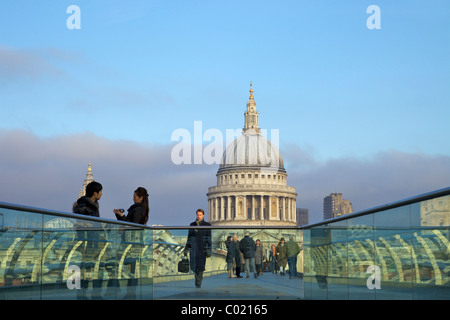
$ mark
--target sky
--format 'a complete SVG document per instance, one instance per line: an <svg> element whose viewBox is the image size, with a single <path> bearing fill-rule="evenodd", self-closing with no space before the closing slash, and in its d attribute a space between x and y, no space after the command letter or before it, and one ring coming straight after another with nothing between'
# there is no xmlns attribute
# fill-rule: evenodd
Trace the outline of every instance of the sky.
<svg viewBox="0 0 450 320"><path fill-rule="evenodd" d="M337 191L352 202L355 212L450 186L450 174L450 58L450 2L443 0L426 1L336 0L282 1L192 1L101 1L26 1L0 1L0 201L69 212L80 190L90 162L94 176L104 187L99 211L103 218L115 219L111 209L131 207L133 191L139 186L147 188L150 195L150 224L185 225L194 220L196 208L207 208L207 190L216 184L217 164L174 164L171 152L180 141L171 136L180 129L190 133L193 153L197 144L204 148L211 143L204 134L212 129L225 134L227 129L242 129L251 81L262 130L278 130L279 146L288 175L288 184L297 190L297 207L309 209L311 223L322 220L323 197ZM200 135L196 135L195 123L201 123ZM374 4L379 11L367 10Z"/></svg>

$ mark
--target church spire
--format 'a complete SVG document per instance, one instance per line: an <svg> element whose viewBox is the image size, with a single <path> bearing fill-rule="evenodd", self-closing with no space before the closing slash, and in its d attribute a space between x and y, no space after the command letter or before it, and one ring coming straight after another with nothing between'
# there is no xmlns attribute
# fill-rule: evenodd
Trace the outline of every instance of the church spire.
<svg viewBox="0 0 450 320"><path fill-rule="evenodd" d="M245 114L245 123L243 131L244 133L249 130L254 130L256 134L257 132L259 135L260 131L258 121L259 114L257 110L256 109L256 103L254 99L253 94L252 81L250 84L250 91L249 89L250 94L249 99L247 103L247 107L244 116Z"/></svg>
<svg viewBox="0 0 450 320"><path fill-rule="evenodd" d="M90 162L88 166L88 170L87 172L84 180L83 185L78 196L78 199L85 195L85 191L86 187L90 182L94 181L93 174L91 168L91 164Z"/></svg>

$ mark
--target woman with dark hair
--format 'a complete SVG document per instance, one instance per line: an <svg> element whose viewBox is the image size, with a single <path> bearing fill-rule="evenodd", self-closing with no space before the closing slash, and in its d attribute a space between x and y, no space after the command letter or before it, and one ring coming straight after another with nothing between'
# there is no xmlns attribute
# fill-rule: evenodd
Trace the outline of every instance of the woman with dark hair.
<svg viewBox="0 0 450 320"><path fill-rule="evenodd" d="M122 209L114 209L113 212L115 213L118 220L126 221L145 225L147 223L149 216L149 203L147 189L140 187L135 190L133 197L134 204L127 210L129 214L125 215L123 212L125 211Z"/></svg>
<svg viewBox="0 0 450 320"><path fill-rule="evenodd" d="M232 236L228 236L226 241L225 244L227 249L227 253L226 258L228 274L228 278L232 278L233 274L234 263L235 255L235 243Z"/></svg>
<svg viewBox="0 0 450 320"><path fill-rule="evenodd" d="M148 194L146 189L142 187L138 187L134 192L133 196L133 200L134 204L127 210L128 212L126 216L123 209L114 209L113 211L116 215L117 219L119 220L141 224L145 225L147 223L149 216L149 205ZM129 299L136 300L136 292L139 285L139 278L136 273L136 259L131 259L127 262L130 266L130 271L132 276L128 279L127 284L127 291L125 299ZM125 228L124 232L122 235L124 241L128 238L126 235L127 232L143 237L143 233L141 229L136 232L133 227L129 229ZM112 285L114 287L120 287L119 283ZM118 280L112 281L114 282Z"/></svg>

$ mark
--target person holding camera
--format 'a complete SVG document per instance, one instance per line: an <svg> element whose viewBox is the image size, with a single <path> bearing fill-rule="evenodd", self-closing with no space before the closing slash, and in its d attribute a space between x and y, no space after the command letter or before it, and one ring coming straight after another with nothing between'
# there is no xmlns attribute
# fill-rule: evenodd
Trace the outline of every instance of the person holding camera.
<svg viewBox="0 0 450 320"><path fill-rule="evenodd" d="M127 215L125 215L123 209L114 209L113 211L115 214L117 219L119 220L131 222L145 225L147 223L149 216L149 203L147 189L140 187L135 190L133 197L134 204L127 210Z"/></svg>

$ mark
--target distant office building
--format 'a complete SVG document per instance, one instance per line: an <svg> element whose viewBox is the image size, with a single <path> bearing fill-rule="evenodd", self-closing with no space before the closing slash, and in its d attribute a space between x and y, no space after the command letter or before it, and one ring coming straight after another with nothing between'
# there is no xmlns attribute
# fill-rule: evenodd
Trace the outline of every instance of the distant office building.
<svg viewBox="0 0 450 320"><path fill-rule="evenodd" d="M353 212L352 203L348 200L344 200L341 193L333 193L328 196L324 198L323 211L323 220L334 218L342 215L351 213Z"/></svg>
<svg viewBox="0 0 450 320"><path fill-rule="evenodd" d="M309 213L308 209L300 208L296 208L296 215L297 225L300 226L308 225L309 223Z"/></svg>

